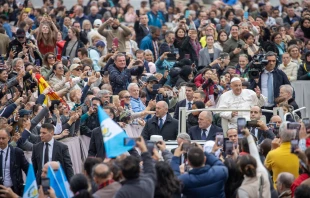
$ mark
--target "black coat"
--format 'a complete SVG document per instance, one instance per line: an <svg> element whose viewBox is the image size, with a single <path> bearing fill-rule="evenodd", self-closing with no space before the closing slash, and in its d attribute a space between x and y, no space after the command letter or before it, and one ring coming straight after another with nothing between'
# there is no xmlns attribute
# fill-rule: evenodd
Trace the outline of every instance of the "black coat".
<svg viewBox="0 0 310 198"><path fill-rule="evenodd" d="M92 115L87 118L82 126L81 125L80 131L81 135L84 135L90 137L92 136L92 130L93 130L100 126L99 119L97 113L93 113Z"/></svg>
<svg viewBox="0 0 310 198"><path fill-rule="evenodd" d="M273 83L274 95L274 99L278 97L279 97L280 91L280 86L282 85L289 84L290 86L290 81L288 79L286 75L283 71L278 69L274 69L273 74ZM260 89L261 89L261 74L259 80L258 84L253 80L251 82L250 89L254 90L258 85Z"/></svg>
<svg viewBox="0 0 310 198"><path fill-rule="evenodd" d="M92 129L90 144L88 152L88 157L98 157L104 159L106 156L105 150L102 133L100 127L98 127L93 130Z"/></svg>
<svg viewBox="0 0 310 198"><path fill-rule="evenodd" d="M189 132L188 132L191 138L191 140L201 140L201 134L202 130L198 127L200 126L194 126L189 129ZM223 132L222 128L218 127L214 125L211 125L210 131L208 132L207 141L210 140L211 140L215 141L216 133L219 132Z"/></svg>
<svg viewBox="0 0 310 198"><path fill-rule="evenodd" d="M24 153L21 149L9 145L10 153L10 174L13 186L12 189L15 193L21 196L22 196L23 190L24 189L23 185L24 181L23 182L22 170L26 175L28 171L29 164L24 155Z"/></svg>
<svg viewBox="0 0 310 198"><path fill-rule="evenodd" d="M304 64L301 64L298 70L297 80L310 80L310 74L309 76L310 68L310 64L302 63Z"/></svg>
<svg viewBox="0 0 310 198"><path fill-rule="evenodd" d="M160 135L162 136L164 140L176 140L176 138L178 134L178 120L172 118L170 114L167 114L166 120L165 121L161 129L159 128L158 123L159 121L155 114L155 116L154 116L146 122L146 124L142 132L141 136L146 140L150 140L150 137L153 135Z"/></svg>
<svg viewBox="0 0 310 198"><path fill-rule="evenodd" d="M61 165L63 169L68 180L69 181L74 174L73 171L71 158L69 153L68 146L62 143L55 140L54 141L52 156L52 161L58 161ZM43 150L44 142L40 142L40 143L34 145L33 148L32 158L32 162L37 180L38 184L42 183L41 182L42 165L43 155L44 155Z"/></svg>
<svg viewBox="0 0 310 198"><path fill-rule="evenodd" d="M181 48L184 54L185 56L185 54L189 54L190 56L191 61L197 65L198 65L198 58L199 58L194 49L194 48L190 42L190 37L186 37L183 42Z"/></svg>
<svg viewBox="0 0 310 198"><path fill-rule="evenodd" d="M139 47L140 47L140 43L143 38L149 34L149 30L141 25L139 21L136 21L134 24L134 29L136 33L136 41Z"/></svg>
<svg viewBox="0 0 310 198"><path fill-rule="evenodd" d="M182 107L186 107L186 99L179 101L176 105L174 114L173 118L178 119L179 119L179 108Z"/></svg>

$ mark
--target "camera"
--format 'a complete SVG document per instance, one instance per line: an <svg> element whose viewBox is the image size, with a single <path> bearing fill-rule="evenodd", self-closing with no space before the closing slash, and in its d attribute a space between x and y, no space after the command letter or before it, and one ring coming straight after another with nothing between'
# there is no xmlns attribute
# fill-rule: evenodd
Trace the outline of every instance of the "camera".
<svg viewBox="0 0 310 198"><path fill-rule="evenodd" d="M261 73L268 63L268 60L265 59L266 55L264 54L256 54L258 55L254 55L253 59L249 64L249 77L250 79L254 79L259 78L260 73Z"/></svg>

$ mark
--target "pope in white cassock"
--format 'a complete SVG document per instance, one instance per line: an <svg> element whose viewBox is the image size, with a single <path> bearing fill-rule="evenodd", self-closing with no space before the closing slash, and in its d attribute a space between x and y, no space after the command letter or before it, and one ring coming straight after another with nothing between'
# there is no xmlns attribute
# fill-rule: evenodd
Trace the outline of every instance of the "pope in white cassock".
<svg viewBox="0 0 310 198"><path fill-rule="evenodd" d="M255 92L251 90L247 89L242 89L242 83L240 79L236 77L234 77L231 81L231 90L226 92L222 94L217 104L217 108L224 109L250 109L252 106L256 105L262 107L265 103L267 99L267 98L262 95L260 90L259 87L255 88ZM247 119L245 120L250 120L250 112L246 112L244 111L240 112L236 111L231 112L225 111L227 112L222 112L220 113L220 117L228 120L228 127L231 128L236 128L237 126L237 118L239 117L243 117Z"/></svg>

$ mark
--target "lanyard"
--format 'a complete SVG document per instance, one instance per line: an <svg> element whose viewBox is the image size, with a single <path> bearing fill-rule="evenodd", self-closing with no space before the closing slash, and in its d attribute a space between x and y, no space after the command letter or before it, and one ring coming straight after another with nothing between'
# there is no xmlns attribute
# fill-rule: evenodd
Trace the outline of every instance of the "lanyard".
<svg viewBox="0 0 310 198"><path fill-rule="evenodd" d="M69 53L69 56L71 56L72 51L75 45L77 44L78 40L77 40L72 47Z"/></svg>
<svg viewBox="0 0 310 198"><path fill-rule="evenodd" d="M306 63L304 63L304 68L307 73L308 71L306 67Z"/></svg>
<svg viewBox="0 0 310 198"><path fill-rule="evenodd" d="M5 173L7 162L8 155L9 151L9 147L8 147L5 159L4 169L3 170L3 174L2 181L4 182Z"/></svg>

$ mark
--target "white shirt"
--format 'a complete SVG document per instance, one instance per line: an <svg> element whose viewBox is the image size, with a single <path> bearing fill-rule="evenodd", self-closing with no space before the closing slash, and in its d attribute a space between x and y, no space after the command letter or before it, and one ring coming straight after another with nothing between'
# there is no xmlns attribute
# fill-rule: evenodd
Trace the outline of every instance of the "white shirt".
<svg viewBox="0 0 310 198"><path fill-rule="evenodd" d="M206 138L207 138L210 131L211 125L207 128L206 129L205 134L206 132ZM201 137L203 133L203 129L201 129Z"/></svg>
<svg viewBox="0 0 310 198"><path fill-rule="evenodd" d="M54 142L54 138L53 138L48 142L49 146L48 151L49 158L48 160L49 162L52 161L53 146ZM46 146L45 142L42 143L44 143L42 157L42 168L44 165L44 157Z"/></svg>
<svg viewBox="0 0 310 198"><path fill-rule="evenodd" d="M188 101L190 100L186 99L186 104L187 110L189 110L188 107L189 107L188 103L191 103L191 107L193 105L193 101Z"/></svg>
<svg viewBox="0 0 310 198"><path fill-rule="evenodd" d="M2 158L2 166L3 170L0 170L1 171L3 171L3 175L4 179L3 177L4 186L9 187L13 186L10 174L10 150L8 146L3 150L1 148L0 151L3 151ZM7 161L6 158L6 154L7 156Z"/></svg>
<svg viewBox="0 0 310 198"><path fill-rule="evenodd" d="M158 118L158 126L160 126L160 119L164 120L163 121L163 125L164 124L167 117L167 113L164 117L160 118Z"/></svg>
<svg viewBox="0 0 310 198"><path fill-rule="evenodd" d="M264 71L261 76L261 87L262 95L263 95L268 98L268 74L273 71L273 70L269 72L270 71L265 70ZM270 107L268 106L273 106L273 104L268 103L268 99L267 99L264 105L265 106ZM273 85L273 80L272 83Z"/></svg>
<svg viewBox="0 0 310 198"><path fill-rule="evenodd" d="M232 90L226 92L221 95L217 105L217 108L224 109L250 109L250 108L255 105L262 107L267 99L261 94L259 99L254 91L247 89L243 89L240 95L236 96L233 92ZM230 112L226 111L227 112L220 112L220 117L221 117L228 120L229 121L228 126L230 128L236 128L237 126L237 118L239 117L243 117L247 119L245 120L250 120L250 112L248 111L249 112L241 111L243 112L238 112L238 116L231 117L231 110Z"/></svg>

